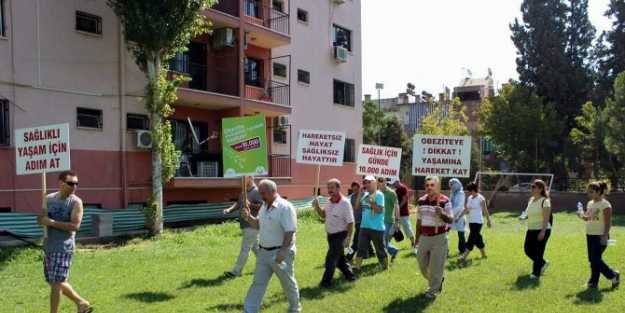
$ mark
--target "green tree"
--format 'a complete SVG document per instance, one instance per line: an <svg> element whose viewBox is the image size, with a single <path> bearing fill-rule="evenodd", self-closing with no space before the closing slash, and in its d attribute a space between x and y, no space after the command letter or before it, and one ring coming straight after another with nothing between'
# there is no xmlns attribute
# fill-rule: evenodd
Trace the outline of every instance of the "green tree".
<svg viewBox="0 0 625 313"><path fill-rule="evenodd" d="M382 146L394 147L402 149L401 170L401 177L406 179L411 177L412 149L412 143L411 139L406 133L401 121L395 115L391 115L384 118L382 122L382 126L380 130L380 137Z"/></svg>
<svg viewBox="0 0 625 313"><path fill-rule="evenodd" d="M553 106L559 115L559 120L564 121L560 136L566 139L558 141L552 149L558 152L553 171L561 175L566 175L568 166L577 160L577 153L571 146L569 139L570 130L576 126L575 117L579 115L583 103L590 100L593 94L593 42L596 31L588 19L588 0L524 0L521 7L522 20L516 19L511 25L512 39L517 49L517 69L521 85L530 89L543 100L543 105Z"/></svg>
<svg viewBox="0 0 625 313"><path fill-rule="evenodd" d="M611 0L608 9L604 15L612 20L612 28L606 32L603 32L598 41L596 49L597 67L598 74L597 77L597 90L595 99L601 103L610 96L612 95L615 80L617 75L625 70L625 1L619 0Z"/></svg>
<svg viewBox="0 0 625 313"><path fill-rule="evenodd" d="M554 164L558 162L558 156L554 148L561 139L560 135L563 127L560 116L551 105L547 104L528 88L512 81L501 89L499 95L486 100L481 104L479 113L482 126L482 135L490 137L494 141L496 150L510 165L514 171L552 171Z"/></svg>
<svg viewBox="0 0 625 313"><path fill-rule="evenodd" d="M469 135L469 130L467 126L468 118L466 114L466 109L456 97L451 104L435 103L433 111L422 120L421 126L417 132L421 134L436 135L443 135L460 136Z"/></svg>
<svg viewBox="0 0 625 313"><path fill-rule="evenodd" d="M145 74L148 81L146 89L145 106L151 117L153 141L152 150L152 196L148 208L156 212L150 216L156 220L151 221L153 234L162 232L163 183L172 178L178 165L179 152L175 148L172 139L171 124L165 119L173 114L172 104L176 101L176 90L183 78L176 78L170 81L166 77L168 62L175 53L185 49L192 38L205 33L209 30L209 25L202 12L213 4L214 0L108 0L107 4L112 8L122 24L126 42L138 66Z"/></svg>
<svg viewBox="0 0 625 313"><path fill-rule="evenodd" d="M377 144L381 128L382 128L384 117L384 113L379 109L378 105L371 101L365 101L363 105L363 140L365 144Z"/></svg>
<svg viewBox="0 0 625 313"><path fill-rule="evenodd" d="M593 176L598 177L600 172L602 155L605 155L605 150L602 143L604 136L602 115L602 111L591 102L587 102L582 108L581 113L577 118L576 116L577 127L573 128L570 133L571 141L578 147L581 152L581 158L585 161L593 163Z"/></svg>
<svg viewBox="0 0 625 313"><path fill-rule="evenodd" d="M621 72L617 77L614 84L614 96L607 100L605 109L606 129L605 127L606 134L604 142L608 151L616 156L620 164L625 163L625 80L625 72Z"/></svg>

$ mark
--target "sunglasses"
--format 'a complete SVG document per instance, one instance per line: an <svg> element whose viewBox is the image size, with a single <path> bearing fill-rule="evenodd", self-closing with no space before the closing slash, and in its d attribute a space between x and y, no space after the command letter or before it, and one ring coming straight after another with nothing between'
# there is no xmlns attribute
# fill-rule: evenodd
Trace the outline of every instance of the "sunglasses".
<svg viewBox="0 0 625 313"><path fill-rule="evenodd" d="M79 183L77 182L70 182L72 181L68 182L67 181L64 183L71 187L75 187L79 185Z"/></svg>

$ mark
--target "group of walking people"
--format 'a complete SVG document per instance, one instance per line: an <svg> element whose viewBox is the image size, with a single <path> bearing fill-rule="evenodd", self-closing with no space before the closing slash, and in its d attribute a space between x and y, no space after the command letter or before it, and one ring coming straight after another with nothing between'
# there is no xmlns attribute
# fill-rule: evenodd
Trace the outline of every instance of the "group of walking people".
<svg viewBox="0 0 625 313"><path fill-rule="evenodd" d="M410 219L408 188L396 179L389 181L371 176L365 176L361 185L357 182L352 183L349 196L343 195L341 182L337 179L327 181L328 202L322 206L318 198L313 199L312 206L324 221L328 244L324 271L320 284L322 288L331 287L337 266L347 281L356 281L364 259L376 255L381 269L387 270L400 251L390 243L395 231L402 229L411 242L422 274L427 281L426 297L434 298L443 290L445 263L449 256L448 233L452 229L457 232L459 261L464 263L475 246L480 250L482 258L486 258L485 242L481 234L483 225L492 226L486 199L479 192L477 183L470 183L466 186L467 196L459 179L450 179L449 186L451 192L449 197L441 193L441 183L438 177L430 176L425 179L425 194L416 200L416 227L413 231ZM296 252L297 211L290 202L279 195L276 183L267 179L262 179L257 187L253 177L245 177L246 195L223 212L227 214L239 210L242 241L240 253L234 267L224 275L232 278L240 276L251 252L256 253L256 264L253 282L246 295L244 309L246 313L259 312L269 281L274 274L278 277L289 303L288 312L301 312L300 292L295 275L294 263ZM59 191L45 196L44 206L48 209L36 220L49 230L44 242L44 275L50 286L50 313L57 313L62 295L68 296L76 305L79 313L93 312L91 305L76 292L69 283L69 273L75 248L75 233L80 229L83 213L82 200L75 194L78 184L78 176L71 172L63 172L59 177ZM613 289L620 284L620 273L609 267L603 260L602 256L609 243L613 208L606 198L608 187L605 182L593 182L588 187L590 199L585 208L580 208L576 215L586 223L587 251L591 274L586 287L596 289L601 275L611 281ZM528 220L524 246L525 253L532 262L531 278L539 280L550 264L543 256L553 228L552 206L547 185L541 180L535 180L531 186L532 193L523 215ZM468 240L465 235L467 214L469 229Z"/></svg>

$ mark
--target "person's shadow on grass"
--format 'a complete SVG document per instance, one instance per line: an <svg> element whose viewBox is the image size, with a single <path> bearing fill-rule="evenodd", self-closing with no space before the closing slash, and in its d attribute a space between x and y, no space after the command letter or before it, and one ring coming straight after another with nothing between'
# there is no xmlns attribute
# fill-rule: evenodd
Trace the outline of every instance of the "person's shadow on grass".
<svg viewBox="0 0 625 313"><path fill-rule="evenodd" d="M522 290L530 289L534 289L540 286L540 280L536 278L532 278L529 274L519 275L512 289L523 291Z"/></svg>
<svg viewBox="0 0 625 313"><path fill-rule="evenodd" d="M222 275L212 279L193 279L183 284L179 289L199 288L206 287L214 287L222 285L225 281L231 280L232 279L224 275Z"/></svg>
<svg viewBox="0 0 625 313"><path fill-rule="evenodd" d="M413 297L408 298L404 299L396 299L383 308L382 312L387 313L394 313L417 312L422 312L433 303L435 299L426 298L425 294L420 294Z"/></svg>
<svg viewBox="0 0 625 313"><path fill-rule="evenodd" d="M446 265L446 270L451 272L452 271L458 270L472 266L474 264L474 260L472 259L463 260L457 259L453 261L449 261L447 267ZM480 265L482 261L477 261L479 262L475 262L475 265Z"/></svg>
<svg viewBox="0 0 625 313"><path fill-rule="evenodd" d="M168 293L160 292L139 292L137 293L132 293L124 295L123 297L137 301L147 303L165 302L175 298L176 297Z"/></svg>
<svg viewBox="0 0 625 313"><path fill-rule="evenodd" d="M578 305L593 304L597 304L603 301L603 292L612 292L616 289L609 288L597 289L590 288L586 288L586 289L574 294L567 295L567 298L575 298L574 304Z"/></svg>
<svg viewBox="0 0 625 313"><path fill-rule="evenodd" d="M351 289L356 282L348 282L343 279L334 282L332 286L327 288L323 288L319 286L307 287L300 289L300 298L304 299L315 300L323 299L325 296L338 293L342 293L346 292Z"/></svg>

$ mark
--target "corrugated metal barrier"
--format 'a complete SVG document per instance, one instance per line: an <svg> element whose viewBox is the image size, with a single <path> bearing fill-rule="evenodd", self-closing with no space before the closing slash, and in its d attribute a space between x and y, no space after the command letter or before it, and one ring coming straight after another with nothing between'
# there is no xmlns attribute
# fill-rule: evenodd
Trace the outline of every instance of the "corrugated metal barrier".
<svg viewBox="0 0 625 313"><path fill-rule="evenodd" d="M79 237L90 237L94 236L92 224L92 214L108 213L112 214L113 224L113 232L115 236L121 235L131 232L145 229L145 218L141 207L134 206L127 209L109 209L85 208L85 211L81 228L77 235ZM205 203L207 204L187 205L173 205L164 208L164 221L166 224L180 222L205 221L231 219L238 217L237 211L225 217L222 213L223 209L228 208L233 203ZM23 213L4 213L0 215L0 230L8 231L19 236L30 238L41 238L43 235L42 227L36 223L36 215ZM291 201L298 211L310 207L312 198L296 200ZM327 203L327 199L321 198L321 204Z"/></svg>

